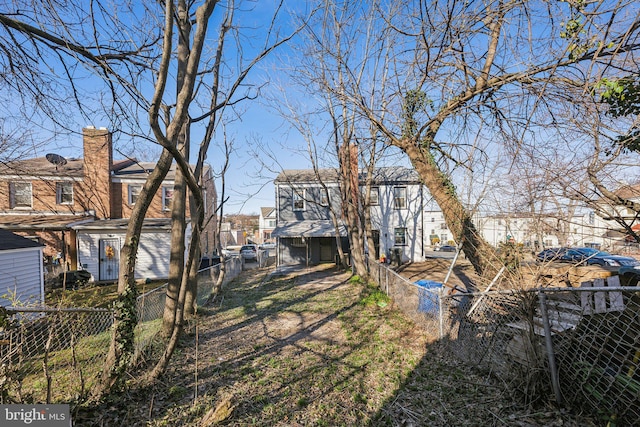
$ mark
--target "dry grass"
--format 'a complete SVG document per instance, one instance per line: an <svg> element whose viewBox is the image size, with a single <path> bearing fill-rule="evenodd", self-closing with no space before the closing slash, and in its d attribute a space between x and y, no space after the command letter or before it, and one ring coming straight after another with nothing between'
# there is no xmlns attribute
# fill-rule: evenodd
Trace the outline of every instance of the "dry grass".
<svg viewBox="0 0 640 427"><path fill-rule="evenodd" d="M420 329L387 303L383 294L339 271L332 270L269 278L262 272L245 273L225 288L221 298L199 312L163 380L149 387L131 381L129 392L99 406L82 408L74 417L75 425L180 426L232 425L237 426L353 426L357 425L422 426L481 426L502 425L517 426L590 425L582 420L550 410L534 411L521 407L490 378L441 355Z"/></svg>

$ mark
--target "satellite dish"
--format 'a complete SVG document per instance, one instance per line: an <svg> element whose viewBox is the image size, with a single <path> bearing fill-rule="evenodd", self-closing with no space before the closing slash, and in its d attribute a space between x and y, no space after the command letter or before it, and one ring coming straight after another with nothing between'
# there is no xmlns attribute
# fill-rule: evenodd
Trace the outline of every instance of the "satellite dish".
<svg viewBox="0 0 640 427"><path fill-rule="evenodd" d="M45 156L48 161L56 166L56 169L58 166L62 166L67 164L67 160L62 156L54 153L50 153Z"/></svg>

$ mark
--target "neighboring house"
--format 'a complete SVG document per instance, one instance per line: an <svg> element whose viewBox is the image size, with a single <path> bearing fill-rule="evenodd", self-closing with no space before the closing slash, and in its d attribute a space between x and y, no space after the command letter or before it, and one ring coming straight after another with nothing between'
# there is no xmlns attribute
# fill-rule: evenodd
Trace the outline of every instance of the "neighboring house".
<svg viewBox="0 0 640 427"><path fill-rule="evenodd" d="M342 211L338 172L333 169L321 169L317 173L313 170L285 170L275 179L276 199L276 227L271 236L278 238L278 264L316 264L326 262L335 262L337 254L336 230L331 214L331 209L337 214L340 244L345 252L350 251ZM429 236L425 234L424 221L424 208L429 197L415 170L399 167L377 168L374 172L370 207L373 239L376 247L376 259L382 254L389 256L398 253L404 261L417 261L423 259ZM364 181L364 176L361 172L359 178L361 185Z"/></svg>
<svg viewBox="0 0 640 427"><path fill-rule="evenodd" d="M78 243L78 259L82 269L89 271L96 281L117 281L119 270L119 256L122 243L123 244L128 222L125 218L120 220L99 220L74 226ZM168 277L169 269L171 221L166 218L149 218L145 220L141 233L136 261L135 278L153 280L162 279ZM189 241L191 230L190 224L187 228L185 239Z"/></svg>
<svg viewBox="0 0 640 427"><path fill-rule="evenodd" d="M138 162L134 159L113 161L112 135L107 129L83 128L83 159L64 159L57 155L14 161L0 167L0 228L38 239L46 246L45 255L48 261L60 257L69 270L79 269L77 227L95 221L115 221L112 227L119 229L130 215L144 183L154 164ZM145 218L161 218L170 219L175 172L175 163L154 198ZM212 174L208 166L203 173L203 182L205 201L205 215L214 215L216 194ZM215 248L215 220L211 220L202 235L201 247L204 254ZM108 223L100 222L102 233L95 229L91 236L96 240L94 244L97 248L100 240L111 238ZM100 262L100 258L88 259L84 253L81 264L91 264ZM170 245L169 236L158 250L163 254ZM94 275L94 280L100 280Z"/></svg>
<svg viewBox="0 0 640 427"><path fill-rule="evenodd" d="M272 237L271 235L276 226L276 211L274 207L260 207L259 230L259 242L261 243L272 242Z"/></svg>
<svg viewBox="0 0 640 427"><path fill-rule="evenodd" d="M42 260L43 245L5 230L0 230L0 306L5 306L29 304L44 305L44 268Z"/></svg>

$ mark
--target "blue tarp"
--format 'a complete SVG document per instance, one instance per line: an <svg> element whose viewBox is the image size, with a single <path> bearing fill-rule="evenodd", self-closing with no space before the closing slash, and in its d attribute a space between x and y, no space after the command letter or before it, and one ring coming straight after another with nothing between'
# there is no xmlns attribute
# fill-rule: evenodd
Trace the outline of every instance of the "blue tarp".
<svg viewBox="0 0 640 427"><path fill-rule="evenodd" d="M437 315L439 311L439 294L444 284L438 282L427 280L419 280L414 283L420 287L419 292L419 296L418 311L420 312Z"/></svg>

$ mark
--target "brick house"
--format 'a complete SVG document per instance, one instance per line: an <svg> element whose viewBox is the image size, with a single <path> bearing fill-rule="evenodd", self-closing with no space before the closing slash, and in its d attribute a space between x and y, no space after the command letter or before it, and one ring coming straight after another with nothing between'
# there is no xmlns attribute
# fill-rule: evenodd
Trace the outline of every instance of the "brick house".
<svg viewBox="0 0 640 427"><path fill-rule="evenodd" d="M0 166L0 228L29 237L44 244L45 262L51 263L60 258L67 268L74 270L85 264L85 259L79 262L77 228L99 220L107 235L116 223L119 228L130 215L141 188L154 164L138 162L134 159L113 160L112 134L105 128L88 127L83 129L83 158L64 159L55 155L15 161ZM163 219L169 225L171 215L170 206L173 194L175 171L174 165L155 196L145 218ZM215 212L216 194L211 170L207 167L202 174L207 213L211 215ZM202 234L202 250L204 254L214 247L215 221L209 221L210 227Z"/></svg>

